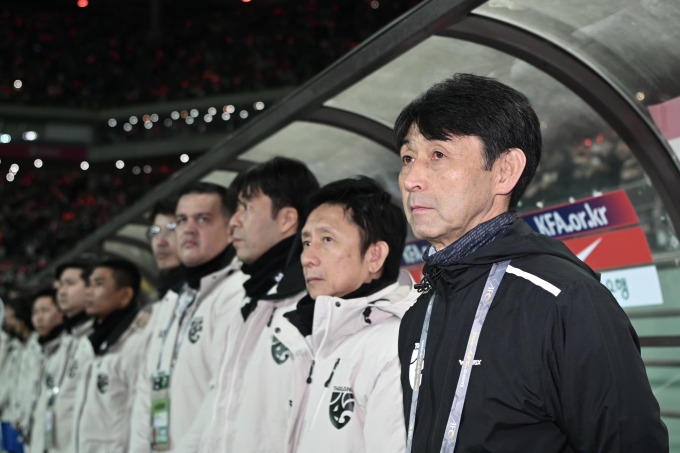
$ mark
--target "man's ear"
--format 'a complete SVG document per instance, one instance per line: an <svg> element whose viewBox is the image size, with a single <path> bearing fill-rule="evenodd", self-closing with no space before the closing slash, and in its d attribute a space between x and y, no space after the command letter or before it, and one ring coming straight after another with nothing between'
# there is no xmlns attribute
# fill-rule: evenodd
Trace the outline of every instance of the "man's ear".
<svg viewBox="0 0 680 453"><path fill-rule="evenodd" d="M299 217L296 209L288 206L280 209L277 215L277 220L279 227L280 232L282 235L287 236L291 234L292 231L293 235L297 230Z"/></svg>
<svg viewBox="0 0 680 453"><path fill-rule="evenodd" d="M384 264L389 253L389 245L384 241L380 241L370 245L365 255L368 265L368 270L373 274L379 273L381 277Z"/></svg>
<svg viewBox="0 0 680 453"><path fill-rule="evenodd" d="M497 195L510 195L517 184L526 166L526 156L523 151L518 148L512 148L507 150L498 158L494 164L494 170L496 171L495 186Z"/></svg>
<svg viewBox="0 0 680 453"><path fill-rule="evenodd" d="M125 308L126 307L131 303L133 302L134 294L134 292L132 288L128 286L125 287L120 289L122 297L121 308Z"/></svg>

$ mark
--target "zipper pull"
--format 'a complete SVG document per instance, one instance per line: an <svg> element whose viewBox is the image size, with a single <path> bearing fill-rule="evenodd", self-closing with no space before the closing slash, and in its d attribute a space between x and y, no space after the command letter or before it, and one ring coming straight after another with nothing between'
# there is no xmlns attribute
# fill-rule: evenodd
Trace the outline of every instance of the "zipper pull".
<svg viewBox="0 0 680 453"><path fill-rule="evenodd" d="M364 310L363 314L364 320L367 324L371 324L372 322L372 320L370 318L372 307L368 307Z"/></svg>
<svg viewBox="0 0 680 453"><path fill-rule="evenodd" d="M309 375L306 381L309 384L313 383L312 382L312 377L313 371L315 364L315 360L313 360L311 364Z"/></svg>
<svg viewBox="0 0 680 453"><path fill-rule="evenodd" d="M341 359L339 357L336 361L332 371L328 379L325 383L324 386L327 387L329 386L332 379L335 371L340 362Z"/></svg>

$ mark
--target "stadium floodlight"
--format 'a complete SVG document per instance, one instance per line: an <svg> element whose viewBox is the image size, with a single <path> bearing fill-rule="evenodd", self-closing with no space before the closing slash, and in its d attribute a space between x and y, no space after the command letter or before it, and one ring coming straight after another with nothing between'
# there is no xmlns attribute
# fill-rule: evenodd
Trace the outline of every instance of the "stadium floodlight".
<svg viewBox="0 0 680 453"><path fill-rule="evenodd" d="M210 107L208 110L208 114L210 114L212 116L216 115L217 112L215 108L214 107Z"/></svg>
<svg viewBox="0 0 680 453"><path fill-rule="evenodd" d="M224 112L227 113L231 114L235 112L235 107L232 105L225 105L223 109Z"/></svg>
<svg viewBox="0 0 680 453"><path fill-rule="evenodd" d="M195 118L198 117L199 113L197 109L193 109L190 111L190 115Z"/></svg>
<svg viewBox="0 0 680 453"><path fill-rule="evenodd" d="M167 127L173 126L172 125L172 119L168 118L167 117L164 121L164 125Z"/></svg>
<svg viewBox="0 0 680 453"><path fill-rule="evenodd" d="M85 171L89 169L89 163L87 161L83 161L82 163L81 161L80 168Z"/></svg>
<svg viewBox="0 0 680 453"><path fill-rule="evenodd" d="M34 166L37 168L41 168L43 165L43 161L40 159L36 159L34 162Z"/></svg>
<svg viewBox="0 0 680 453"><path fill-rule="evenodd" d="M179 112L175 111L174 110L171 114L171 118L174 120L175 120L179 119L180 115Z"/></svg>
<svg viewBox="0 0 680 453"><path fill-rule="evenodd" d="M230 114L225 112L225 113L222 114L222 118L224 121L228 121L230 118Z"/></svg>
<svg viewBox="0 0 680 453"><path fill-rule="evenodd" d="M189 160L189 156L186 154L182 154L180 157L180 161L183 163L187 163Z"/></svg>
<svg viewBox="0 0 680 453"><path fill-rule="evenodd" d="M148 165L145 165L143 169L144 173L148 174L151 173L152 169L152 167Z"/></svg>
<svg viewBox="0 0 680 453"><path fill-rule="evenodd" d="M23 83L22 81L17 79L17 80L14 81L14 88L17 90L21 89L23 85Z"/></svg>
<svg viewBox="0 0 680 453"><path fill-rule="evenodd" d="M263 102L259 101L255 103L254 104L254 109L260 111L264 109L265 108L265 104Z"/></svg>
<svg viewBox="0 0 680 453"><path fill-rule="evenodd" d="M152 122L157 122L159 120L159 116L155 113L151 115L150 118Z"/></svg>
<svg viewBox="0 0 680 453"><path fill-rule="evenodd" d="M124 161L120 160L117 160L115 164L118 169L123 169L125 165Z"/></svg>
<svg viewBox="0 0 680 453"><path fill-rule="evenodd" d="M16 174L17 174L19 170L19 166L17 164L13 164L10 166L9 173Z"/></svg>
<svg viewBox="0 0 680 453"><path fill-rule="evenodd" d="M145 122L144 125L144 126L147 130L152 128L153 126L153 124L150 120L149 122Z"/></svg>
<svg viewBox="0 0 680 453"><path fill-rule="evenodd" d="M140 174L141 170L139 166L134 166L132 169L133 174L137 175Z"/></svg>
<svg viewBox="0 0 680 453"><path fill-rule="evenodd" d="M129 123L125 123L123 127L126 132L127 132L131 131L132 127L133 126Z"/></svg>
<svg viewBox="0 0 680 453"><path fill-rule="evenodd" d="M241 110L239 113L239 116L243 119L249 118L248 117L249 113L245 110Z"/></svg>
<svg viewBox="0 0 680 453"><path fill-rule="evenodd" d="M129 119L129 123L133 125L136 125L138 121L138 118L135 116L131 116Z"/></svg>
<svg viewBox="0 0 680 453"><path fill-rule="evenodd" d="M15 174L9 173L6 176L6 178L8 182L12 182L13 181L15 176L13 175Z"/></svg>
<svg viewBox="0 0 680 453"><path fill-rule="evenodd" d="M4 144L9 143L10 143L11 139L11 135L9 134L1 134L0 137L0 142Z"/></svg>
<svg viewBox="0 0 680 453"><path fill-rule="evenodd" d="M208 114L204 115L204 121L207 123L211 122L213 119L212 115Z"/></svg>
<svg viewBox="0 0 680 453"><path fill-rule="evenodd" d="M186 121L186 123L190 125L194 123L194 118L190 116L188 116L185 121Z"/></svg>
<svg viewBox="0 0 680 453"><path fill-rule="evenodd" d="M117 123L116 119L112 118L108 120L108 125L113 128L114 127L118 124Z"/></svg>
<svg viewBox="0 0 680 453"><path fill-rule="evenodd" d="M35 141L38 137L38 136L37 132L33 131L27 131L23 133L22 136L25 141Z"/></svg>

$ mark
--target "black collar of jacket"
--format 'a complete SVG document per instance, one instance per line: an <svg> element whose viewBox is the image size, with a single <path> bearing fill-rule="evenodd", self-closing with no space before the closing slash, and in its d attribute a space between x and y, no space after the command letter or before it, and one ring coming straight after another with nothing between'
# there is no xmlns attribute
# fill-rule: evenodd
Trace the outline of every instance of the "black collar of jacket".
<svg viewBox="0 0 680 453"><path fill-rule="evenodd" d="M296 310L288 312L283 315L296 327L303 337L311 335L313 330L313 323L315 307L315 301L307 294L297 303ZM342 299L348 300L355 299L362 297L367 297L380 291L396 281L392 279L379 278L381 279L375 279L368 283L364 283L360 288L342 297ZM370 324L369 314L370 316L370 306L365 316L366 322Z"/></svg>
<svg viewBox="0 0 680 453"><path fill-rule="evenodd" d="M247 296L250 297L250 301L241 308L244 321L256 307L258 300L264 297L271 288L277 284L277 277L280 273L282 277L279 281L283 280L284 271L286 270L286 265L290 260L291 250L295 248L294 246L297 236L291 236L284 239L272 247L253 263L249 264L244 264L241 269L244 274L250 275L250 277L243 285Z"/></svg>
<svg viewBox="0 0 680 453"><path fill-rule="evenodd" d="M190 268L184 268L187 284L194 289L199 289L201 280L205 276L212 274L228 266L232 261L235 255L235 248L230 244L219 254L211 260L198 266Z"/></svg>
<svg viewBox="0 0 680 453"><path fill-rule="evenodd" d="M134 300L126 307L109 315L101 324L95 324L94 332L88 337L94 349L95 355L103 355L115 344L134 321L139 311Z"/></svg>
<svg viewBox="0 0 680 453"><path fill-rule="evenodd" d="M42 346L43 346L47 343L55 339L61 334L64 329L64 325L63 323L56 326L46 335L38 338L38 343Z"/></svg>
<svg viewBox="0 0 680 453"><path fill-rule="evenodd" d="M164 296L169 290L179 294L186 280L186 275L187 269L183 265L166 272L162 272L159 276L158 294L159 298Z"/></svg>
<svg viewBox="0 0 680 453"><path fill-rule="evenodd" d="M81 325L89 320L90 316L84 310L72 317L66 317L63 324L65 329L68 333L72 333L73 329Z"/></svg>

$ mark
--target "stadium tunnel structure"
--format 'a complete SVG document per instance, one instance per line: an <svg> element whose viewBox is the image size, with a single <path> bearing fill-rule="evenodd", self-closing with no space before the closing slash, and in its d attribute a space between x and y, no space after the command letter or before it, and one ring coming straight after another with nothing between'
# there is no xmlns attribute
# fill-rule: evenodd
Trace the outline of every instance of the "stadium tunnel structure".
<svg viewBox="0 0 680 453"><path fill-rule="evenodd" d="M88 251L101 250L135 259L153 282L154 264L145 235L144 215L156 203L198 179L228 185L238 172L279 154L305 161L322 184L361 173L377 179L398 199L397 176L401 165L395 148L392 126L401 108L430 85L460 71L494 77L526 94L538 113L544 138L543 157L537 176L527 192L518 211L532 220L536 229L559 238L603 275L603 281L622 303L642 340L644 362L671 435L672 450L680 452L680 246L677 233L680 229L680 59L680 5L671 0L561 0L426 0L369 38L358 47L181 170L114 219L77 244L69 254L52 263L34 282L51 274L56 265ZM417 261L418 245L406 248Z"/></svg>

